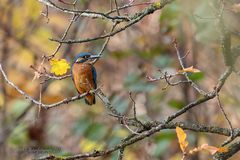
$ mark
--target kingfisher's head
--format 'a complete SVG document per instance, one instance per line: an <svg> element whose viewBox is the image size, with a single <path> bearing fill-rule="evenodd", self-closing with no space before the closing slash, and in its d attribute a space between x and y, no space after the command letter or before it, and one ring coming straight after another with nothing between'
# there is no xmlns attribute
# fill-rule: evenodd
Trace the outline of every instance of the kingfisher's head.
<svg viewBox="0 0 240 160"><path fill-rule="evenodd" d="M95 59L100 58L100 56L98 55L92 55L91 53L87 52L82 52L78 54L74 57L74 59L73 63L79 63L90 62Z"/></svg>

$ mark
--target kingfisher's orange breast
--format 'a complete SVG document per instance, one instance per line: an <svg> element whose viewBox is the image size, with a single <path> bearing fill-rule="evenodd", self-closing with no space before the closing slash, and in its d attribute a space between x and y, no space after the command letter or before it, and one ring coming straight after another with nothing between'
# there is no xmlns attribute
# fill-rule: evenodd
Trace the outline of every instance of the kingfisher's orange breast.
<svg viewBox="0 0 240 160"><path fill-rule="evenodd" d="M72 70L73 79L75 86L77 90L80 94L87 92L95 88L92 70L92 65L89 63L74 63L72 67L73 67Z"/></svg>

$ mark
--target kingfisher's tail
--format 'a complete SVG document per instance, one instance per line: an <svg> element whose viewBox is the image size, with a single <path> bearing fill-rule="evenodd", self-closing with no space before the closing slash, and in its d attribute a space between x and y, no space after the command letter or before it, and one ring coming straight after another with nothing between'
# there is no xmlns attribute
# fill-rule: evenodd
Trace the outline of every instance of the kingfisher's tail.
<svg viewBox="0 0 240 160"><path fill-rule="evenodd" d="M95 94L93 93L86 95L85 99L85 103L89 105L92 105L96 103Z"/></svg>

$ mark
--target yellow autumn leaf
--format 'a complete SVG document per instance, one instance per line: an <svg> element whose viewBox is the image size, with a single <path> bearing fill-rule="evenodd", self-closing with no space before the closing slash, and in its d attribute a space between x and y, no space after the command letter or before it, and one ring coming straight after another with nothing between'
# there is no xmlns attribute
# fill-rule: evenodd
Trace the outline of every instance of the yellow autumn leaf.
<svg viewBox="0 0 240 160"><path fill-rule="evenodd" d="M154 7L159 8L161 7L161 3L159 2L157 2L153 4Z"/></svg>
<svg viewBox="0 0 240 160"><path fill-rule="evenodd" d="M228 148L226 147L219 147L218 150L218 152L223 153L228 152Z"/></svg>
<svg viewBox="0 0 240 160"><path fill-rule="evenodd" d="M178 127L176 127L176 131L180 147L182 151L182 152L186 152L187 146L188 148L188 143L186 139L187 135L186 134L183 130L182 128Z"/></svg>
<svg viewBox="0 0 240 160"><path fill-rule="evenodd" d="M61 75L66 74L67 71L70 67L69 63L65 60L67 59L61 59L59 60L55 59L51 59L50 61L51 69L51 73L54 73L56 75Z"/></svg>
<svg viewBox="0 0 240 160"><path fill-rule="evenodd" d="M182 73L186 72L195 73L201 72L201 71L197 69L192 66L190 67L188 67L181 70L178 70L178 73Z"/></svg>

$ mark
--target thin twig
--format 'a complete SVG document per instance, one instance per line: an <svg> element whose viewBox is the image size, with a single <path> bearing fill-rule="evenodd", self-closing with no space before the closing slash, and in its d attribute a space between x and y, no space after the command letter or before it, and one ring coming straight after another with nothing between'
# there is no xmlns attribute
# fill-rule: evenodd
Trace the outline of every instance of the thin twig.
<svg viewBox="0 0 240 160"><path fill-rule="evenodd" d="M153 82L161 80L165 80L167 82L166 86L161 89L164 90L169 86L174 86L178 85L182 83L192 83L188 81L184 81L180 80L175 82L171 82L170 79L175 77L179 75L184 75L181 73L169 74L168 72L164 72L164 73L161 72L163 75L157 78L152 77L148 76L146 76L146 77L148 81L149 82Z"/></svg>
<svg viewBox="0 0 240 160"><path fill-rule="evenodd" d="M68 78L73 76L70 74L65 75L61 76L56 76L49 73L45 70L43 71L39 71L41 70L37 69L32 65L29 67L34 70L38 75L38 78L45 77L46 79L45 78L43 82L40 83L42 84L51 79L60 80L61 80Z"/></svg>
<svg viewBox="0 0 240 160"><path fill-rule="evenodd" d="M50 20L48 16L49 12L48 11L48 6L46 4L45 8L46 6L46 13L42 12L41 15L43 15L47 20L47 22L48 24Z"/></svg>
<svg viewBox="0 0 240 160"><path fill-rule="evenodd" d="M100 56L102 56L103 52L105 49L110 40L111 37L108 37L104 43L99 53L97 54ZM115 22L117 23L114 23L111 29L110 33L112 33L117 25L119 23ZM91 63L94 64L100 59L96 59Z"/></svg>
<svg viewBox="0 0 240 160"><path fill-rule="evenodd" d="M137 132L131 129L128 125L126 121L127 121L127 117L123 116L122 121L124 126L133 134L139 135L140 133Z"/></svg>
<svg viewBox="0 0 240 160"><path fill-rule="evenodd" d="M134 118L137 119L136 113L137 115L136 108L136 103L132 96L132 92L129 92L129 96L133 104L133 110Z"/></svg>
<svg viewBox="0 0 240 160"><path fill-rule="evenodd" d="M70 29L74 21L75 22L78 18L79 16L75 14L74 14L71 19L69 24L68 25L63 35L62 36L61 40L64 40L66 37L68 33L68 32ZM49 56L48 55L48 60L52 58L56 55L60 48L61 48L62 44L60 41L57 47L53 53Z"/></svg>
<svg viewBox="0 0 240 160"><path fill-rule="evenodd" d="M40 84L39 89L39 102L42 103L42 84ZM41 105L38 105L38 111L37 118L40 118L41 109Z"/></svg>
<svg viewBox="0 0 240 160"><path fill-rule="evenodd" d="M183 83L192 83L189 81L182 81L172 82L169 80L173 77L172 76L168 76L168 74L166 71L164 74L164 78L167 83L167 85L171 86L175 86L180 84Z"/></svg>
<svg viewBox="0 0 240 160"><path fill-rule="evenodd" d="M219 107L222 113L228 124L230 128L231 134L229 138L229 139L224 142L223 142L222 146L223 146L229 143L233 140L234 136L233 134L234 130L233 132L233 127L230 120L229 119L221 103L220 98L218 92L217 95L216 95L218 107Z"/></svg>
<svg viewBox="0 0 240 160"><path fill-rule="evenodd" d="M185 55L180 58L180 59L184 59L190 54L190 50L188 50Z"/></svg>
<svg viewBox="0 0 240 160"><path fill-rule="evenodd" d="M117 0L113 0L115 1L115 5L118 16L120 16L120 14L118 6Z"/></svg>
<svg viewBox="0 0 240 160"><path fill-rule="evenodd" d="M190 82L191 86L201 94L205 96L207 95L207 93L201 89L200 89L198 85L196 84L189 78L187 73L182 73L184 74L186 79ZM182 68L184 71L185 67L183 63L182 58L178 49L178 45L176 39L173 40L174 47L176 51L178 59L180 63L181 68Z"/></svg>
<svg viewBox="0 0 240 160"><path fill-rule="evenodd" d="M76 9L76 5L78 1L79 0L75 0L72 5L73 5L73 8Z"/></svg>
<svg viewBox="0 0 240 160"><path fill-rule="evenodd" d="M133 99L132 94L133 93L129 92L129 96L133 104L133 113L135 121L139 123L139 124L145 128L145 126L137 117L136 104L135 100Z"/></svg>

